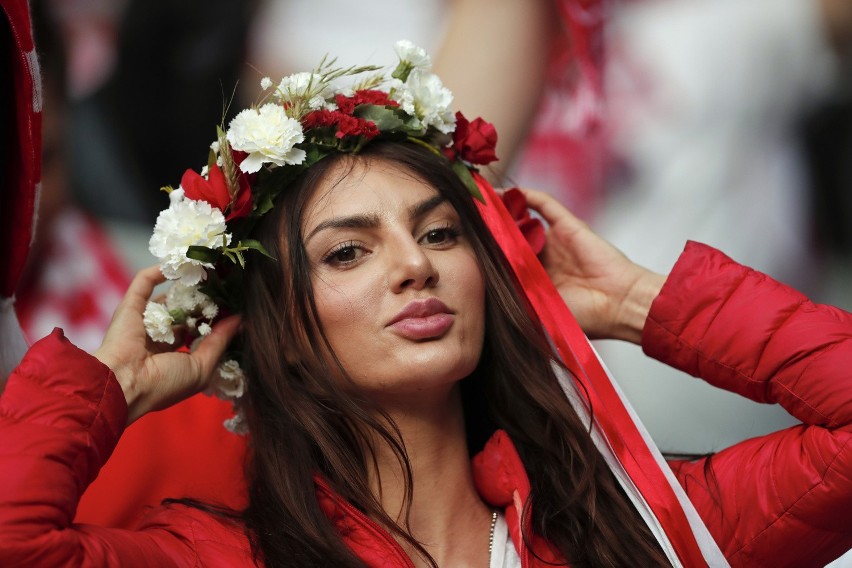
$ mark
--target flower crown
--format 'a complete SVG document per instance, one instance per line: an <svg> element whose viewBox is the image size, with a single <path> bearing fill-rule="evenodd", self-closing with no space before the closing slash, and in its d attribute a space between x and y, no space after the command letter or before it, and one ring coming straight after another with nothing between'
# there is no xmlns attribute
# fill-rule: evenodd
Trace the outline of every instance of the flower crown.
<svg viewBox="0 0 852 568"><path fill-rule="evenodd" d="M276 85L266 76L260 84L266 94L257 105L239 112L226 127L217 127L217 138L211 145L207 164L199 173L187 169L178 188L166 187L171 205L159 214L148 248L159 260L163 275L174 282L166 294L164 303L149 302L143 316L147 333L154 341L175 343L174 325L185 325L190 343L210 333L212 323L224 312L241 312L241 275L249 254L269 255L251 233L260 218L274 207L275 197L307 169L332 153L356 153L373 141L383 139L412 141L444 156L475 198L482 199L470 169L495 161L496 130L480 118L470 122L460 113L451 113L452 94L430 70L431 60L425 50L403 39L394 46L400 61L389 76L376 66L337 68L334 61L324 58L316 70L287 76ZM245 377L234 354L221 365L211 393L234 402L245 393ZM241 413L225 423L232 430L241 430ZM338 86L344 78L357 77L351 86Z"/></svg>

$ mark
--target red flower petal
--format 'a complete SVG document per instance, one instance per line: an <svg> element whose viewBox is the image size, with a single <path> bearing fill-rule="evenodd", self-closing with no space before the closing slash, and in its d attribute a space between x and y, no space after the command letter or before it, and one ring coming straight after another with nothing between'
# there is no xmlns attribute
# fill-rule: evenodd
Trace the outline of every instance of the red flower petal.
<svg viewBox="0 0 852 568"><path fill-rule="evenodd" d="M505 207L516 222L519 229L535 254L539 254L544 247L546 240L546 235L544 226L540 219L532 217L529 212L525 195L518 188L509 188L502 193L500 197Z"/></svg>
<svg viewBox="0 0 852 568"><path fill-rule="evenodd" d="M181 180L181 185L187 198L195 200L202 200L224 212L230 203L230 194L228 190L224 175L218 166L214 164L210 169L206 180L196 172L192 170L187 170L184 174Z"/></svg>
<svg viewBox="0 0 852 568"><path fill-rule="evenodd" d="M496 130L492 124L478 118L470 123L460 112L456 112L456 126L453 136L453 144L462 159L472 164L486 165L498 159L495 153L497 138Z"/></svg>

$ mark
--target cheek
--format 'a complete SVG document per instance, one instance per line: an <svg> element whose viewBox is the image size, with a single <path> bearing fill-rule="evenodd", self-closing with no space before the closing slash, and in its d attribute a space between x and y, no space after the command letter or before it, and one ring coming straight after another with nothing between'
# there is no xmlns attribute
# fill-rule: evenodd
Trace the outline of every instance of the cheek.
<svg viewBox="0 0 852 568"><path fill-rule="evenodd" d="M467 330L470 335L469 339L480 342L484 334L485 316L485 282L483 274L475 257L473 251L466 251L465 255L452 271L453 276L452 281L446 284L456 290L456 301L458 305L465 306L468 315Z"/></svg>
<svg viewBox="0 0 852 568"><path fill-rule="evenodd" d="M376 287L361 279L341 277L331 278L320 275L312 278L316 306L320 324L336 352L341 348L351 344L353 337L363 333L368 320L368 315L375 311L375 293Z"/></svg>

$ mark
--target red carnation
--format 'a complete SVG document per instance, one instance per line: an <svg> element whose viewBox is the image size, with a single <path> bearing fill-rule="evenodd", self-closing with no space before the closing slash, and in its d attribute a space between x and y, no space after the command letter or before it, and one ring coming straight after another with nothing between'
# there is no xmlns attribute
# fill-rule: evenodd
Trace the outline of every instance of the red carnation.
<svg viewBox="0 0 852 568"><path fill-rule="evenodd" d="M536 255L540 253L546 243L546 238L544 226L540 219L532 217L529 212L525 195L518 188L511 188L504 191L500 196L503 203L506 208L515 221L518 227L531 248Z"/></svg>
<svg viewBox="0 0 852 568"><path fill-rule="evenodd" d="M335 136L339 139L349 136L362 136L368 139L375 137L380 133L374 122L352 116L340 111L331 111L323 109L311 112L302 119L302 123L305 130L309 130L314 128L331 127L336 127Z"/></svg>
<svg viewBox="0 0 852 568"><path fill-rule="evenodd" d="M346 136L363 136L369 140L380 133L374 122L345 115L341 115L338 122L338 131L336 134L337 139Z"/></svg>
<svg viewBox="0 0 852 568"><path fill-rule="evenodd" d="M340 94L335 95L335 101L338 107L338 111L351 116L357 106L367 104L381 106L399 106L397 102L389 98L388 94L382 91L365 89L356 91L354 95L350 97Z"/></svg>
<svg viewBox="0 0 852 568"><path fill-rule="evenodd" d="M456 126L453 136L453 149L463 160L471 164L485 165L498 160L495 151L497 140L497 134L493 124L487 122L479 117L470 123L460 112L456 112Z"/></svg>
<svg viewBox="0 0 852 568"><path fill-rule="evenodd" d="M356 106L363 104L370 104L380 106L399 106L399 103L389 98L388 93L378 90L367 90L360 90L356 92L353 98Z"/></svg>
<svg viewBox="0 0 852 568"><path fill-rule="evenodd" d="M320 127L330 127L336 123L336 119L333 112L325 109L313 111L303 117L302 122L304 130L307 130Z"/></svg>
<svg viewBox="0 0 852 568"><path fill-rule="evenodd" d="M339 112L349 115L353 113L356 105L355 101L353 97L348 97L338 93L335 97L335 101L337 105Z"/></svg>

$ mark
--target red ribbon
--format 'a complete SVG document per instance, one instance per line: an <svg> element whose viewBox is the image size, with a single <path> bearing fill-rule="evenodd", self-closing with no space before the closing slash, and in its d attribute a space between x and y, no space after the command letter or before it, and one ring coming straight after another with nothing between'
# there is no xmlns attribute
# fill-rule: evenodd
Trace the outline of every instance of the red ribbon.
<svg viewBox="0 0 852 568"><path fill-rule="evenodd" d="M707 565L677 496L633 420L585 335L516 225L511 216L489 183L476 172L471 172L487 204L477 203L481 215L508 259L535 313L548 333L564 363L580 386L580 391L587 393L587 400L594 412L594 416L615 454L661 524L682 563L690 567Z"/></svg>

